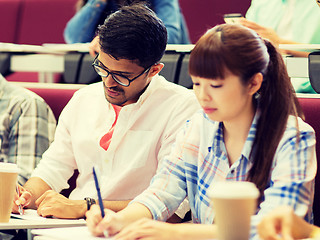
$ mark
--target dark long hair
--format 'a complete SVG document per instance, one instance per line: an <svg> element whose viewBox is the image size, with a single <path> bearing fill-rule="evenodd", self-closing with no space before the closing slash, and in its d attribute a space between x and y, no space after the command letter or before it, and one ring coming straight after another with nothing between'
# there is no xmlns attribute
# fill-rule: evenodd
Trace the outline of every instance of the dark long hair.
<svg viewBox="0 0 320 240"><path fill-rule="evenodd" d="M253 101L262 112L258 121L256 134L250 156L253 160L253 165L249 172L247 180L255 183L262 195L269 182L272 163L274 155L285 129L289 115L299 116L303 116L288 75L281 55L273 45L268 40L263 40L253 31L240 25L232 24L223 24L212 28L199 39L191 53L189 64L189 69L190 75L195 76L212 79L219 78L223 79L226 73L226 69L235 75L239 76L244 86L250 83L252 77L257 73L263 73L263 81L258 93L260 95L257 101L253 96Z"/></svg>

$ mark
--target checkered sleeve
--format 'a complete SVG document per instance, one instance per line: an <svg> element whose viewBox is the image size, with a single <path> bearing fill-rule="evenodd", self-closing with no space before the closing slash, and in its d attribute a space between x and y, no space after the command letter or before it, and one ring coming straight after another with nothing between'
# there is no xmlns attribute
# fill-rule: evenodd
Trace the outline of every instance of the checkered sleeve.
<svg viewBox="0 0 320 240"><path fill-rule="evenodd" d="M305 218L305 220L312 223L312 209L314 190L314 179L316 174L317 168L315 149L315 135L313 131L306 131L301 132L297 143L297 138L293 134L290 136L285 133L283 139L280 143L275 155L274 164L272 169L270 185L264 192L264 200L260 205L260 210L252 219L251 239L259 239L256 232L256 226L267 213L279 206L284 205L291 206L297 215Z"/></svg>
<svg viewBox="0 0 320 240"><path fill-rule="evenodd" d="M44 152L49 146L49 145L53 140L56 123L54 115L49 107L42 99L34 98L30 98L16 104L12 110L9 127L8 147L9 145L8 158L9 162L17 163L20 171L18 180L20 184L24 184L31 174L33 170L39 162Z"/></svg>

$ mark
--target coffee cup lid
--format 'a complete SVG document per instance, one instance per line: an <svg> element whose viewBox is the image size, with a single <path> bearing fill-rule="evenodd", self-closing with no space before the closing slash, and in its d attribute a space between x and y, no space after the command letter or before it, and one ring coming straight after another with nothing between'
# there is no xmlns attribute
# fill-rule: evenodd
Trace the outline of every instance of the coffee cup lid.
<svg viewBox="0 0 320 240"><path fill-rule="evenodd" d="M19 172L19 170L17 166L17 164L11 163L6 163L0 162L0 172L4 172L17 173Z"/></svg>
<svg viewBox="0 0 320 240"><path fill-rule="evenodd" d="M259 190L257 188L254 183L250 182L240 181L225 181L221 182L216 182L211 185L208 192L210 198L245 198L243 197L250 198L258 198L259 194Z"/></svg>

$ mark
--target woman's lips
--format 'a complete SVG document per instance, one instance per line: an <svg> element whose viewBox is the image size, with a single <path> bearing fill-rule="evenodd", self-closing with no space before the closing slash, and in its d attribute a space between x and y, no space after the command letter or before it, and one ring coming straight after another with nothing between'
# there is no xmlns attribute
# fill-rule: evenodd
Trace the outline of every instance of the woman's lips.
<svg viewBox="0 0 320 240"><path fill-rule="evenodd" d="M203 109L206 114L210 114L216 111L218 109L216 108L210 108L204 107Z"/></svg>

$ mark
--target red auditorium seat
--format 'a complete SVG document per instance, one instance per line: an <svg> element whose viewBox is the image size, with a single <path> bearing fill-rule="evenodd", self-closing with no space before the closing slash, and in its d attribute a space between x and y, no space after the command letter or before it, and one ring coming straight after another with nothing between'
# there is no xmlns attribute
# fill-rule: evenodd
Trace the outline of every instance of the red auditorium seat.
<svg viewBox="0 0 320 240"><path fill-rule="evenodd" d="M0 42L14 43L16 40L16 33L18 18L16 17L20 15L20 1L22 0L0 0L1 5L0 6L0 30L1 28L0 35Z"/></svg>
<svg viewBox="0 0 320 240"><path fill-rule="evenodd" d="M19 16L19 28L16 43L21 44L33 44L40 45L44 43L64 43L63 35L63 31L67 22L75 13L75 6L76 0L22 0L22 5L21 16Z"/></svg>
<svg viewBox="0 0 320 240"><path fill-rule="evenodd" d="M206 30L218 24L224 23L223 15L229 13L242 13L244 16L251 3L251 0L223 0L225 1L217 0L179 0L180 6L183 14L184 14L189 31L191 42L194 43L206 32Z"/></svg>
<svg viewBox="0 0 320 240"><path fill-rule="evenodd" d="M46 83L34 83L20 82L16 82L14 83L18 85L26 88L32 91L42 97L51 108L56 118L57 119L58 119L60 114L64 107L66 105L73 95L75 91L86 85L78 84L68 84Z"/></svg>

